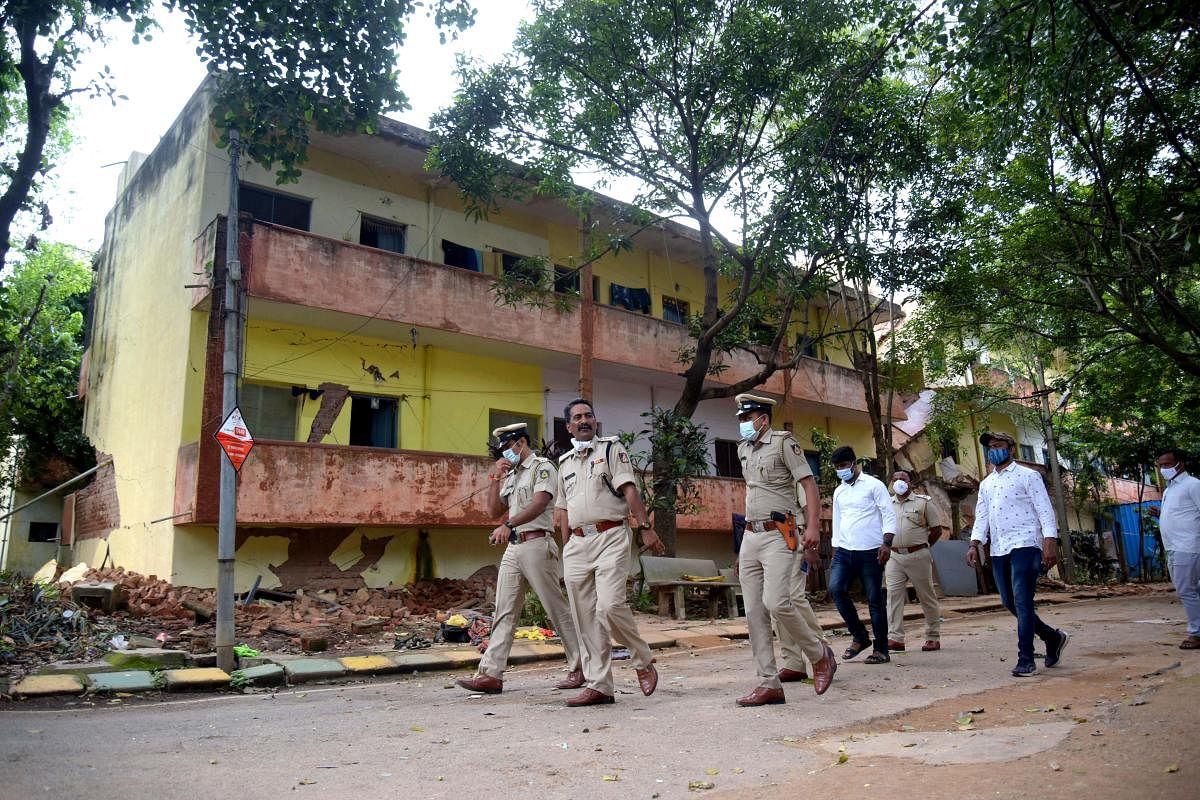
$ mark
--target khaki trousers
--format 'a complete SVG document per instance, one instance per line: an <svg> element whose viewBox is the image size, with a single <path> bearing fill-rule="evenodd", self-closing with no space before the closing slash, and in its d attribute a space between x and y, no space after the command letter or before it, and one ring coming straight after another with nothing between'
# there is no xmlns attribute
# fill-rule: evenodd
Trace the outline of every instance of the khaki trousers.
<svg viewBox="0 0 1200 800"><path fill-rule="evenodd" d="M762 687L781 688L775 659L771 624L773 619L782 641L787 636L790 646L814 663L824 657L825 647L819 626L813 626L793 600L798 556L788 549L783 538L777 531L755 532L748 529L744 535L739 555L739 575L742 585L751 645L757 673Z"/></svg>
<svg viewBox="0 0 1200 800"><path fill-rule="evenodd" d="M570 536L563 550L564 573L570 608L578 633L586 688L611 696L615 692L611 664L611 645L614 640L629 649L633 666L638 669L647 668L652 661L650 648L640 635L627 599L627 582L630 574L631 556L631 532L626 523L603 532L583 537Z"/></svg>
<svg viewBox="0 0 1200 800"><path fill-rule="evenodd" d="M793 578L791 599L794 607L801 616L806 626L817 633L823 643L827 643L820 624L806 594L807 573L800 570L805 561L798 551L793 557ZM806 669L804 652L784 629L778 629L777 633L779 637L781 654L780 662L783 668L806 673L811 677L811 669Z"/></svg>
<svg viewBox="0 0 1200 800"><path fill-rule="evenodd" d="M568 666L573 670L580 667L578 635L567 601L560 586L561 565L557 543L552 535L522 543L508 544L499 567L494 614L487 649L479 662L478 673L502 679L514 639L514 633L524 605L527 590L530 586L538 596L562 642Z"/></svg>
<svg viewBox="0 0 1200 800"><path fill-rule="evenodd" d="M905 602L907 598L906 583L910 581L915 589L923 610L925 619L925 639L931 641L938 641L940 636L940 606L934 589L931 548L925 548L913 553L900 553L893 551L885 567L885 579L889 640L905 642L903 618Z"/></svg>

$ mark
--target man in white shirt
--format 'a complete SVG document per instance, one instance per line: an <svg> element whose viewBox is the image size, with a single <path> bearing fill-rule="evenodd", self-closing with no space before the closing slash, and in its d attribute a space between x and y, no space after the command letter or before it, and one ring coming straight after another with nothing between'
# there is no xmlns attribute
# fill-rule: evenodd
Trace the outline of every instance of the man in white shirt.
<svg viewBox="0 0 1200 800"><path fill-rule="evenodd" d="M829 592L853 639L852 643L842 656L850 660L873 644L874 648L866 663L877 664L890 662L888 643L888 623L883 592L883 571L890 555L890 547L896 531L896 523L891 496L882 482L862 472L852 448L844 445L833 452L832 460L840 481L833 495L832 543L833 547ZM856 577L861 583L867 597L873 633L869 635L849 595L849 585Z"/></svg>
<svg viewBox="0 0 1200 800"><path fill-rule="evenodd" d="M979 438L994 469L980 484L974 525L966 560L973 567L979 562L981 547L991 538L992 570L1002 603L1017 618L1018 660L1011 673L1015 677L1027 677L1038 673L1034 662L1033 639L1035 634L1046 643L1045 667L1057 666L1070 635L1046 624L1035 614L1034 599L1037 579L1042 568L1049 569L1057 563L1057 520L1041 475L1013 461L1017 443L1011 434L985 431Z"/></svg>
<svg viewBox="0 0 1200 800"><path fill-rule="evenodd" d="M1183 605L1188 623L1187 636L1179 647L1186 650L1200 649L1200 480L1186 472L1183 455L1177 450L1165 449L1157 460L1158 469L1166 482L1160 509L1152 509L1151 513L1158 512L1163 545L1168 555L1168 568L1177 593Z"/></svg>

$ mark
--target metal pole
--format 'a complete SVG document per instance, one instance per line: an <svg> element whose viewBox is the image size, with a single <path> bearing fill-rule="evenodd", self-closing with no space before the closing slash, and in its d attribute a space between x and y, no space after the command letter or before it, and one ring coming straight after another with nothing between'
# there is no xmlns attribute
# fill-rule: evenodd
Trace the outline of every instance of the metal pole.
<svg viewBox="0 0 1200 800"><path fill-rule="evenodd" d="M239 365L240 301L241 270L238 258L239 216L238 200L240 135L236 129L230 129L228 150L230 162L229 207L226 223L226 236L224 306L223 396L222 404L223 416L227 416L236 406ZM235 644L234 611L234 554L236 534L236 507L237 473L227 456L221 460L218 532L218 562L215 641L218 668L229 672L235 667L234 649Z"/></svg>
<svg viewBox="0 0 1200 800"><path fill-rule="evenodd" d="M1035 355L1038 377L1037 389L1041 397L1041 408L1044 438L1047 444L1047 453L1058 514L1061 520L1060 543L1063 576L1067 582L1074 582L1074 566L1069 534L1070 526L1058 459L1051 413L1044 373L1044 366L1040 356Z"/></svg>

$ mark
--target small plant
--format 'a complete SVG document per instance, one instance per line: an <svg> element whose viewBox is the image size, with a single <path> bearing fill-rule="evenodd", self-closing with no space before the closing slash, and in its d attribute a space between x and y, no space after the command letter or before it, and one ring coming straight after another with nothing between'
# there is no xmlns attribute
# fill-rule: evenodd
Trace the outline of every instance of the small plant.
<svg viewBox="0 0 1200 800"><path fill-rule="evenodd" d="M247 676L243 670L235 670L230 675L229 685L232 690L240 693L252 685L252 679Z"/></svg>
<svg viewBox="0 0 1200 800"><path fill-rule="evenodd" d="M541 628L551 628L551 623L547 613L540 599L535 592L526 592L525 602L518 623L522 626L537 626Z"/></svg>
<svg viewBox="0 0 1200 800"><path fill-rule="evenodd" d="M167 680L164 671L160 670L156 670L151 673L151 683L155 690L161 691L165 691L167 687Z"/></svg>

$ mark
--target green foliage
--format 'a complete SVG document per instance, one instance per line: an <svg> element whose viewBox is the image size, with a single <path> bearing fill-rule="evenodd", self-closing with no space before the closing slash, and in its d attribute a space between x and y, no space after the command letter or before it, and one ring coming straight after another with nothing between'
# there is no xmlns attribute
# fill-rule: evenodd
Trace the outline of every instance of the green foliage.
<svg viewBox="0 0 1200 800"><path fill-rule="evenodd" d="M690 418L678 414L670 409L656 406L640 415L649 421L649 428L637 433L620 433L620 439L629 451L648 511L671 511L678 514L692 513L699 508L699 487L694 481L708 472L707 426L694 424ZM651 449L648 454L635 449L637 442L644 436L648 437ZM645 483L646 471L653 468L651 485Z"/></svg>
<svg viewBox="0 0 1200 800"><path fill-rule="evenodd" d="M151 671L150 677L153 688L158 691L165 691L167 688L167 681L164 670L159 669Z"/></svg>
<svg viewBox="0 0 1200 800"><path fill-rule="evenodd" d="M253 681L247 676L243 670L234 670L230 675L230 679L229 683L230 689L236 692L243 692L252 685Z"/></svg>
<svg viewBox="0 0 1200 800"><path fill-rule="evenodd" d="M816 428L811 428L810 435L813 445L819 454L820 473L817 477L821 497L831 497L834 490L839 482L832 461L832 453L839 446L837 438Z"/></svg>
<svg viewBox="0 0 1200 800"><path fill-rule="evenodd" d="M532 591L526 592L525 601L518 622L519 626L536 626L549 629L553 626L546 610L537 594Z"/></svg>
<svg viewBox="0 0 1200 800"><path fill-rule="evenodd" d="M83 338L83 311L91 286L93 272L77 251L65 245L43 244L16 265L0 289L0 448L20 447L22 475L35 479L52 460L64 461L76 472L87 468L95 462L91 447L81 433L81 406L75 398Z"/></svg>
<svg viewBox="0 0 1200 800"><path fill-rule="evenodd" d="M1114 555L1101 552L1098 534L1091 532L1072 530L1067 532L1069 539L1077 582L1092 584L1110 584L1114 579L1113 562Z"/></svg>

